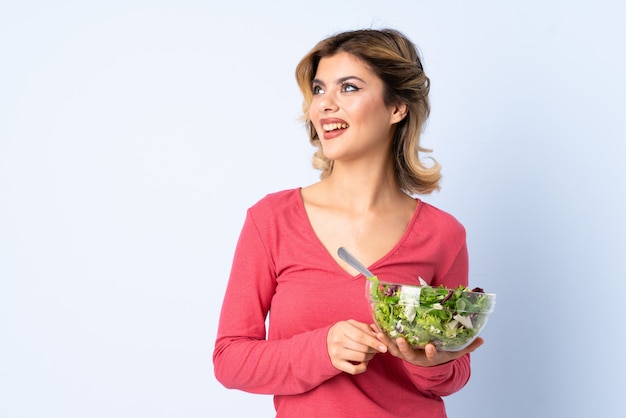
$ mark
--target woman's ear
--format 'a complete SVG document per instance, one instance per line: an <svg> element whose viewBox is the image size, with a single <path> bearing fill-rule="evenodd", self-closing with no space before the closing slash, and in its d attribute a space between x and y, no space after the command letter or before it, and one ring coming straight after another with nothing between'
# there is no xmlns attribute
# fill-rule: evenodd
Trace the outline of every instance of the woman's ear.
<svg viewBox="0 0 626 418"><path fill-rule="evenodd" d="M408 111L408 106L404 103L399 103L392 107L391 122L393 124L395 124L403 120L406 116Z"/></svg>

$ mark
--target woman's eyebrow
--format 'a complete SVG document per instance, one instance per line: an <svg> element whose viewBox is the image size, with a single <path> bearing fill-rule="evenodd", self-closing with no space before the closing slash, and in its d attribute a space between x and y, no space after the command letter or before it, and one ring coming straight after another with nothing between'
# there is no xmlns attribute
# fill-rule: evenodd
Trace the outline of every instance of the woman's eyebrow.
<svg viewBox="0 0 626 418"><path fill-rule="evenodd" d="M337 80L337 83L340 84L345 82L349 80L357 80L365 84L366 84L365 80L364 80L359 77L353 75L349 75L351 76L342 77Z"/></svg>
<svg viewBox="0 0 626 418"><path fill-rule="evenodd" d="M336 80L336 84L341 84L349 80L357 80L365 84L366 84L365 80L364 80L359 77L353 75L349 75L349 76L342 77ZM319 86L324 86L325 84L322 80L315 78L317 79L313 79L311 83L314 84L321 85Z"/></svg>

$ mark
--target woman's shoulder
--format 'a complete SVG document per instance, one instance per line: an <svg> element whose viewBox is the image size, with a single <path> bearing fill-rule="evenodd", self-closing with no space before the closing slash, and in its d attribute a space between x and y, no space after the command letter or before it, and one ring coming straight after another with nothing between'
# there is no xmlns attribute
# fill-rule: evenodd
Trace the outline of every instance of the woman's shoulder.
<svg viewBox="0 0 626 418"><path fill-rule="evenodd" d="M282 204L286 202L292 203L298 199L300 195L300 188L293 188L272 192L267 194L256 202L252 207L256 207L271 206L278 204Z"/></svg>
<svg viewBox="0 0 626 418"><path fill-rule="evenodd" d="M274 214L279 215L283 214L287 210L296 210L301 206L300 188L294 188L277 191L267 194L255 203L249 208L249 212L250 212L258 216L262 215L266 216Z"/></svg>
<svg viewBox="0 0 626 418"><path fill-rule="evenodd" d="M450 213L429 203L419 200L418 204L420 207L419 216L422 222L419 223L422 225L430 225L434 228L440 231L442 230L446 230L452 233L460 234L464 236L465 234L465 228L461 222L454 216Z"/></svg>

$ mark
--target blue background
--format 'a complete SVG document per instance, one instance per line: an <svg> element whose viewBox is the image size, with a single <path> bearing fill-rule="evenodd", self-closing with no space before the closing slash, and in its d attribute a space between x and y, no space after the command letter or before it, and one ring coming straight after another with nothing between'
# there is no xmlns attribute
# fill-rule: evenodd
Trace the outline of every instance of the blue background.
<svg viewBox="0 0 626 418"><path fill-rule="evenodd" d="M624 417L626 253L624 130L626 84L624 3L616 1L335 1L138 1L1 1L0 9L0 417L208 417L223 409L225 416L273 417L271 397L224 389L213 377L211 357L220 306L245 209L268 192L310 184L319 176L309 165L313 150L299 121L301 100L293 75L296 63L318 40L337 31L365 27L394 27L406 33L420 48L431 83L432 114L422 139L443 166L443 190L424 199L454 214L468 229L471 283L498 294L498 306L483 335L487 342L473 357L473 377L465 389L446 399L450 418Z"/></svg>

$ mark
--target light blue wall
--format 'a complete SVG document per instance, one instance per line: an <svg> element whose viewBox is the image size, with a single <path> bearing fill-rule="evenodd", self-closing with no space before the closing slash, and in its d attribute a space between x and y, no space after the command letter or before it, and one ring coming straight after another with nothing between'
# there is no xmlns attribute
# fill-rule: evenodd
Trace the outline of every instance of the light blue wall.
<svg viewBox="0 0 626 418"><path fill-rule="evenodd" d="M447 400L450 418L625 417L623 397L626 272L626 171L624 164L626 73L624 50L626 7L620 2L471 1L445 2L405 1L228 2L130 0L94 2L3 1L0 5L0 417L208 417L221 408L231 412L223 416L274 416L270 397L225 390L214 380L210 358L232 254L246 208L268 192L315 182L318 174L309 167L311 151L298 120L301 101L292 74L298 59L319 39L340 30L371 26L400 28L420 46L432 84L432 115L423 138L444 168L443 190L425 199L453 213L468 229L472 283L498 294L497 310L485 331L486 345L473 355L473 377L465 389Z"/></svg>

